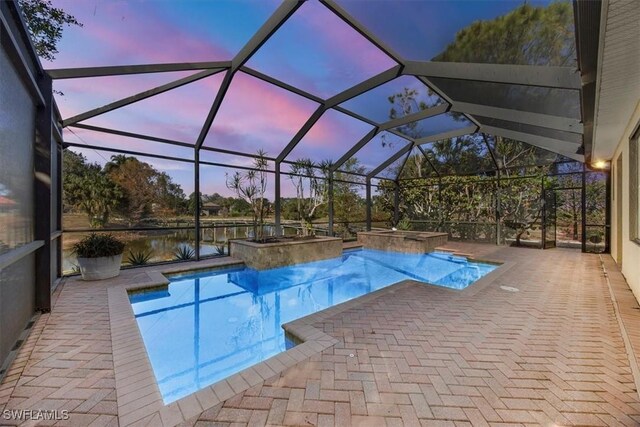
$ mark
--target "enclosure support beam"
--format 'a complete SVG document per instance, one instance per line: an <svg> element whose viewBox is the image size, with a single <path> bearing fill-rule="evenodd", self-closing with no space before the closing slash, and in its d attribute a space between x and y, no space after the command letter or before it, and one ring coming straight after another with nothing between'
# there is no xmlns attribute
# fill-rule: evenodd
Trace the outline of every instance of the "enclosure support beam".
<svg viewBox="0 0 640 427"><path fill-rule="evenodd" d="M38 87L44 97L44 105L38 108L36 118L36 130L34 152L34 186L35 204L34 239L45 242L42 246L35 251L35 309L44 312L49 312L51 308L51 251L52 247L51 236L51 195L52 189L51 162L52 128L52 108L53 104L52 81L49 76L43 75L39 80Z"/></svg>
<svg viewBox="0 0 640 427"><path fill-rule="evenodd" d="M167 72L199 70L219 70L231 67L231 61L222 61L220 62L173 63L159 64L127 65L117 66L89 67L81 68L53 69L45 70L53 80L76 78L84 78L123 75Z"/></svg>
<svg viewBox="0 0 640 427"><path fill-rule="evenodd" d="M373 178L387 167L407 153L413 148L413 144L407 144L407 145L376 168L367 175L367 178Z"/></svg>
<svg viewBox="0 0 640 427"><path fill-rule="evenodd" d="M581 154L577 154L580 147L580 145L572 142L559 140L551 138L534 135L491 126L482 126L481 130L490 134L520 141L557 153L569 158L582 162L584 161L584 156Z"/></svg>
<svg viewBox="0 0 640 427"><path fill-rule="evenodd" d="M311 116L288 144L277 157L276 161L281 162L286 158L307 133L311 129L324 113L326 111L326 107L324 105L320 105L314 112Z"/></svg>
<svg viewBox="0 0 640 427"><path fill-rule="evenodd" d="M63 223L62 219L63 209L63 160L64 152L62 146L62 137L56 143L57 156L56 157L57 162L56 165L57 180L56 181L57 185L56 192L56 205L57 221L55 230L61 232L63 229ZM63 276L63 240L62 235L56 240L57 246L57 254L56 261L57 273L56 277L59 278Z"/></svg>
<svg viewBox="0 0 640 427"><path fill-rule="evenodd" d="M302 0L285 0L235 56L231 62L231 67L227 72L212 105L196 142L196 149L200 149L203 144L228 90L234 75L249 59L288 19L302 4Z"/></svg>
<svg viewBox="0 0 640 427"><path fill-rule="evenodd" d="M372 139L376 136L380 129L377 126L368 133L346 153L339 159L330 166L330 170L332 173L340 168L347 161L352 157Z"/></svg>
<svg viewBox="0 0 640 427"><path fill-rule="evenodd" d="M425 119L434 116L445 113L450 109L450 104L441 104L436 106L425 109L418 112L394 119L381 124L380 126L380 130L386 130L398 127L413 122Z"/></svg>
<svg viewBox="0 0 640 427"><path fill-rule="evenodd" d="M584 254L587 251L586 244L586 239L587 235L586 228L587 221L586 220L586 177L585 166L583 163L582 168L582 174L581 179L582 177L581 200L581 224L582 228L581 233L581 249Z"/></svg>
<svg viewBox="0 0 640 427"><path fill-rule="evenodd" d="M275 163L275 187L274 204L275 226L275 233L278 238L282 235L281 218L281 164L278 160Z"/></svg>
<svg viewBox="0 0 640 427"><path fill-rule="evenodd" d="M490 106L486 105L476 104L461 102L454 102L450 111L470 114L485 117L525 124L563 131L582 134L583 130L583 124L577 119L562 117L551 115Z"/></svg>
<svg viewBox="0 0 640 427"><path fill-rule="evenodd" d="M64 120L61 124L65 127L97 116L123 107L166 92L200 80L215 74L222 70L205 70L190 76L173 81L165 84L133 95L85 112Z"/></svg>
<svg viewBox="0 0 640 427"><path fill-rule="evenodd" d="M195 223L194 222L195 230L195 256L197 261L201 260L200 259L200 217L201 211L200 206L201 202L200 191L200 173L199 150L195 149L194 152L194 195L196 199L195 207L194 211Z"/></svg>
<svg viewBox="0 0 640 427"><path fill-rule="evenodd" d="M442 209L442 178L439 174L438 177L438 213L439 225L438 227L440 232L447 232L449 231L445 229L444 219Z"/></svg>
<svg viewBox="0 0 640 427"><path fill-rule="evenodd" d="M329 170L328 183L328 235L333 237L334 233L334 189L333 172Z"/></svg>
<svg viewBox="0 0 640 427"><path fill-rule="evenodd" d="M425 151L420 145L416 145L416 146L421 153L422 153L426 160L429 165L435 173L438 178L440 178L440 174L439 172L429 158L429 157Z"/></svg>
<svg viewBox="0 0 640 427"><path fill-rule="evenodd" d="M475 133L479 128L475 125L468 126L464 128L458 129L437 134L421 138L415 140L416 144L419 145L442 140Z"/></svg>
<svg viewBox="0 0 640 427"><path fill-rule="evenodd" d="M366 180L366 230L371 232L372 224L372 205L371 182L371 178L367 177Z"/></svg>
<svg viewBox="0 0 640 427"><path fill-rule="evenodd" d="M146 140L166 144L190 148L194 148L193 144L185 142L152 136L124 131L108 128L85 124L78 123L68 126L71 127L83 129L126 137L130 138Z"/></svg>
<svg viewBox="0 0 640 427"><path fill-rule="evenodd" d="M499 171L500 167L492 150L485 133L482 133L483 140L492 160L493 163L496 169L496 171Z"/></svg>
<svg viewBox="0 0 640 427"><path fill-rule="evenodd" d="M496 183L496 192L495 209L496 231L496 245L501 245L501 223L500 225L501 219L501 180L500 182L501 174L500 169L495 170L497 174Z"/></svg>
<svg viewBox="0 0 640 427"><path fill-rule="evenodd" d="M497 64L415 61L405 61L405 66L403 74L431 77L455 79L498 83L556 88L579 90L582 84L579 72L573 67L560 67L525 65Z"/></svg>
<svg viewBox="0 0 640 427"><path fill-rule="evenodd" d="M546 236L547 227L546 220L548 215L547 212L546 200L545 189L545 178L543 174L540 179L540 196L542 204L541 223L541 249L547 249Z"/></svg>
<svg viewBox="0 0 640 427"><path fill-rule="evenodd" d="M611 200L612 184L611 169L606 175L605 213L605 246L604 253L611 253L611 247L610 249L611 241Z"/></svg>
<svg viewBox="0 0 640 427"><path fill-rule="evenodd" d="M370 78L352 87L345 90L321 103L316 110L277 157L278 161L284 161L291 152L310 130L328 109L335 107L339 104L363 93L395 78L400 74L401 68L399 65ZM343 111L353 117L353 114ZM371 125L377 126L375 123ZM336 108L336 110L342 111Z"/></svg>
<svg viewBox="0 0 640 427"><path fill-rule="evenodd" d="M394 201L393 222L393 226L396 227L398 226L400 213L399 211L400 189L398 182L394 182L395 186L394 187Z"/></svg>

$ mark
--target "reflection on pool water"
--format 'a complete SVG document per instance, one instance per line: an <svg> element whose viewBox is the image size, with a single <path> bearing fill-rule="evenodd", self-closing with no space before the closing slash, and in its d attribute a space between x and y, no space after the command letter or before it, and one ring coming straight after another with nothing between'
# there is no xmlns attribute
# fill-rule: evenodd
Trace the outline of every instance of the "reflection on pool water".
<svg viewBox="0 0 640 427"><path fill-rule="evenodd" d="M164 402L169 403L216 382L285 350L286 346L282 324L407 279L411 279L456 289L463 289L498 266L474 262L444 253L408 254L363 249L346 252L343 257L268 270L258 271L247 268L226 269L172 277L168 288L130 294L130 299Z"/></svg>

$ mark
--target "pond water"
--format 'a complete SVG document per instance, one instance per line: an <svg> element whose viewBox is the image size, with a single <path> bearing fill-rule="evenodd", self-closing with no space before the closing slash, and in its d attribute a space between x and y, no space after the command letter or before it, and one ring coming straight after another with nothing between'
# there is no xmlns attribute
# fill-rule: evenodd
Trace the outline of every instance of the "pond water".
<svg viewBox="0 0 640 427"><path fill-rule="evenodd" d="M129 265L128 258L130 252L135 253L143 252L152 254L149 263L170 261L175 259L175 252L182 247L195 249L195 230L154 230L152 231L143 231L113 232L112 234L123 240L126 244L123 257L123 265ZM200 251L202 256L222 255L221 251L228 255L227 239L244 238L248 236L252 226L242 225L236 225L202 229ZM86 232L65 232L63 236L63 273L68 274L72 273L77 265L77 260L72 251L72 245L90 233ZM268 235L273 235L275 227L269 226L264 228ZM296 232L285 228L285 234L291 234ZM100 232L109 232L108 229Z"/></svg>

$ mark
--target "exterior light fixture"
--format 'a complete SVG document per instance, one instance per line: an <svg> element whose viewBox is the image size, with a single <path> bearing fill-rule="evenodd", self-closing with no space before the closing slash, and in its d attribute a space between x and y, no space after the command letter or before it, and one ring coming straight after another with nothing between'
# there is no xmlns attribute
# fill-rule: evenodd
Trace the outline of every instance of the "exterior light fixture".
<svg viewBox="0 0 640 427"><path fill-rule="evenodd" d="M592 167L596 169L605 169L607 165L607 164L605 161L601 160L597 161L592 163Z"/></svg>

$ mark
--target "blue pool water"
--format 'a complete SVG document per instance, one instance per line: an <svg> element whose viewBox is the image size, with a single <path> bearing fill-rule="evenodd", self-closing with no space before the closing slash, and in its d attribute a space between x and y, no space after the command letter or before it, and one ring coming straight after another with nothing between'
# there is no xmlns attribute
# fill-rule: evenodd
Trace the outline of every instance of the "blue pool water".
<svg viewBox="0 0 640 427"><path fill-rule="evenodd" d="M405 254L364 249L346 252L339 258L262 271L245 268L227 269L173 277L167 289L163 289L130 294L130 299L164 402L169 403L216 382L285 350L286 346L282 324L407 279L411 279L461 290L498 266L489 264L469 262L462 258L439 253L423 254Z"/></svg>

